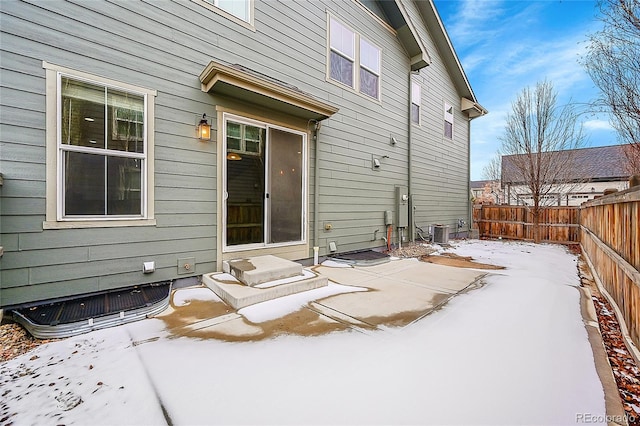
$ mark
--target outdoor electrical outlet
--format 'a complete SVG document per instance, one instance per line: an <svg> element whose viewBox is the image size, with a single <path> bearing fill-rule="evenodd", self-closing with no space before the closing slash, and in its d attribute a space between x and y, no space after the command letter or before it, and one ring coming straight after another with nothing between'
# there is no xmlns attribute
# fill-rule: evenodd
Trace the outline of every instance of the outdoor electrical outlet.
<svg viewBox="0 0 640 426"><path fill-rule="evenodd" d="M332 253L337 251L337 246L335 241L331 241L329 242L328 243L328 251Z"/></svg>
<svg viewBox="0 0 640 426"><path fill-rule="evenodd" d="M195 263L195 258L191 257L192 258L186 258L178 259L178 264L177 262L178 270L178 274L190 274L195 273L196 264Z"/></svg>
<svg viewBox="0 0 640 426"><path fill-rule="evenodd" d="M148 274L154 272L155 270L155 261L149 261L147 262L143 262L143 272L144 274Z"/></svg>

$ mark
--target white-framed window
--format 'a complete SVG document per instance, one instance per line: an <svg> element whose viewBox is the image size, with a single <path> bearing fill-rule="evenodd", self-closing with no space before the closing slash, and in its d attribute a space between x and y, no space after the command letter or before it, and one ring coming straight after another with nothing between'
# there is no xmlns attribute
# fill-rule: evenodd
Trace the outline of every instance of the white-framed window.
<svg viewBox="0 0 640 426"><path fill-rule="evenodd" d="M255 155L259 156L262 152L266 136L265 130L259 127L237 122L228 121L226 127L226 136L227 150L233 152L248 155Z"/></svg>
<svg viewBox="0 0 640 426"><path fill-rule="evenodd" d="M445 102L444 107L444 134L445 138L449 139L453 139L453 127L454 119L453 106Z"/></svg>
<svg viewBox="0 0 640 426"><path fill-rule="evenodd" d="M415 124L420 124L421 108L421 86L416 82L412 80L411 87L411 122Z"/></svg>
<svg viewBox="0 0 640 426"><path fill-rule="evenodd" d="M354 89L355 78L354 74L355 50L355 33L338 21L331 17L330 20L330 51L329 66L330 78Z"/></svg>
<svg viewBox="0 0 640 426"><path fill-rule="evenodd" d="M249 24L253 25L253 0L199 0L205 3L212 5L224 12L241 20Z"/></svg>
<svg viewBox="0 0 640 426"><path fill-rule="evenodd" d="M359 81L360 85L360 92L375 99L379 99L380 59L380 49L379 49L360 36L360 77Z"/></svg>
<svg viewBox="0 0 640 426"><path fill-rule="evenodd" d="M356 91L379 101L380 97L381 55L382 50L332 16L328 15L329 24L328 29L329 33L328 60L328 79L345 85Z"/></svg>
<svg viewBox="0 0 640 426"><path fill-rule="evenodd" d="M153 202L153 102L155 91L138 87L44 63L47 74L47 209L45 228L59 227L55 223L66 223L72 226L118 226L151 224L154 215Z"/></svg>

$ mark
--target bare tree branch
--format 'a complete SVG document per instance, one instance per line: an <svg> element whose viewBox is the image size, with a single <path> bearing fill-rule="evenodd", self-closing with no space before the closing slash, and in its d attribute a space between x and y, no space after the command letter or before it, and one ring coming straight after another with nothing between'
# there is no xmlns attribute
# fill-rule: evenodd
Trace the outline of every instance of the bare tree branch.
<svg viewBox="0 0 640 426"><path fill-rule="evenodd" d="M600 91L600 97L592 103L595 108L603 108L611 113L611 121L622 143L626 143L630 146L626 150L630 174L640 174L640 0L602 0L598 3L601 14L599 18L604 25L602 30L590 35L588 51L582 61L584 67Z"/></svg>

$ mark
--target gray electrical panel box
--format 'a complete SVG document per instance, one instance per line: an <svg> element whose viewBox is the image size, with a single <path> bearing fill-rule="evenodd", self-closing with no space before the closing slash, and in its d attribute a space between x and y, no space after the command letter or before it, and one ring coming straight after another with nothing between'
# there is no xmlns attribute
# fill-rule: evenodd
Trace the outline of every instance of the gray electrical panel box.
<svg viewBox="0 0 640 426"><path fill-rule="evenodd" d="M395 186L396 196L397 225L397 227L402 228L408 227L409 207L409 196L407 187L403 186Z"/></svg>

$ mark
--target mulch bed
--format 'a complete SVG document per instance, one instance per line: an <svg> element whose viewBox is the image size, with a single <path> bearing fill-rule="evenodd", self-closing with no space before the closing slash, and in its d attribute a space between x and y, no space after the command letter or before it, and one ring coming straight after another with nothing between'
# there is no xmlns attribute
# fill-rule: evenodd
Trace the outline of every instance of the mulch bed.
<svg viewBox="0 0 640 426"><path fill-rule="evenodd" d="M0 362L4 362L35 349L37 346L54 341L59 339L37 339L33 337L20 325L16 323L0 324L0 342L2 342L0 349Z"/></svg>
<svg viewBox="0 0 640 426"><path fill-rule="evenodd" d="M502 266L501 266L477 262L470 256L461 256L454 253L445 252L438 255L427 255L420 257L420 260L425 262L437 264L462 268L485 269L491 270L506 269Z"/></svg>
<svg viewBox="0 0 640 426"><path fill-rule="evenodd" d="M619 325L613 310L607 299L600 294L596 295L592 293L592 298L596 311L601 332L613 373L627 417L630 426L635 426L640 425L640 370L636 364L634 359L628 351L622 336Z"/></svg>
<svg viewBox="0 0 640 426"><path fill-rule="evenodd" d="M623 338L614 310L609 302L600 292L584 260L581 257L578 268L582 286L587 287L591 293L603 341L617 386L624 409L630 426L640 426L640 369L627 347Z"/></svg>

